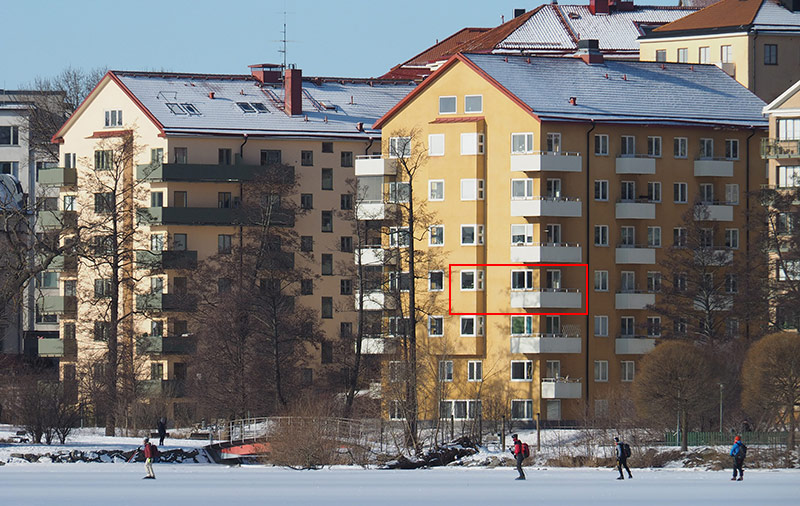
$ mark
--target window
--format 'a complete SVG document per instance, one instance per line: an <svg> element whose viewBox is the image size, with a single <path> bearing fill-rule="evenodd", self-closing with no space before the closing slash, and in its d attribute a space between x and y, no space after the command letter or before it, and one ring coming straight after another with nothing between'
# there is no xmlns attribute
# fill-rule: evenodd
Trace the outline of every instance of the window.
<svg viewBox="0 0 800 506"><path fill-rule="evenodd" d="M635 335L635 319L632 317L621 317L621 328L620 332L621 336L626 337L630 337Z"/></svg>
<svg viewBox="0 0 800 506"><path fill-rule="evenodd" d="M464 337L476 336L480 336L484 335L484 325L485 323L484 316L460 316L460 335Z"/></svg>
<svg viewBox="0 0 800 506"><path fill-rule="evenodd" d="M721 63L733 63L733 53L731 45L722 45L720 53L720 59Z"/></svg>
<svg viewBox="0 0 800 506"><path fill-rule="evenodd" d="M725 139L725 158L729 160L739 160L739 141L736 139Z"/></svg>
<svg viewBox="0 0 800 506"><path fill-rule="evenodd" d="M231 208L232 198L231 192L218 192L218 208Z"/></svg>
<svg viewBox="0 0 800 506"><path fill-rule="evenodd" d="M484 179L461 179L461 200L467 201L472 200L484 200Z"/></svg>
<svg viewBox="0 0 800 506"><path fill-rule="evenodd" d="M408 158L411 154L411 137L391 137L389 145L389 158Z"/></svg>
<svg viewBox="0 0 800 506"><path fill-rule="evenodd" d="M648 156L653 157L660 158L662 155L662 138L659 136L648 136Z"/></svg>
<svg viewBox="0 0 800 506"><path fill-rule="evenodd" d="M595 180L594 185L594 197L596 201L608 201L609 195L609 184L608 180Z"/></svg>
<svg viewBox="0 0 800 506"><path fill-rule="evenodd" d="M94 212L100 214L109 213L113 211L115 203L114 200L114 194L110 192L105 193L94 193Z"/></svg>
<svg viewBox="0 0 800 506"><path fill-rule="evenodd" d="M482 361L468 361L468 381L473 382L478 382L482 381Z"/></svg>
<svg viewBox="0 0 800 506"><path fill-rule="evenodd" d="M700 199L702 204L714 204L714 185L710 183L702 183L699 185L700 193Z"/></svg>
<svg viewBox="0 0 800 506"><path fill-rule="evenodd" d="M113 167L113 150L97 150L94 152L95 170L111 170Z"/></svg>
<svg viewBox="0 0 800 506"><path fill-rule="evenodd" d="M397 400L390 400L388 408L389 414L389 418L393 420L401 420L404 418L403 413L403 407L401 401Z"/></svg>
<svg viewBox="0 0 800 506"><path fill-rule="evenodd" d="M429 271L429 291L443 291L443 285L444 275L443 271Z"/></svg>
<svg viewBox="0 0 800 506"><path fill-rule="evenodd" d="M594 361L594 382L608 382L608 361L602 360Z"/></svg>
<svg viewBox="0 0 800 506"><path fill-rule="evenodd" d="M777 119L778 140L789 140L800 139L800 118L787 118L785 119Z"/></svg>
<svg viewBox="0 0 800 506"><path fill-rule="evenodd" d="M620 291L623 293L630 293L636 291L635 278L635 271L621 271L621 282Z"/></svg>
<svg viewBox="0 0 800 506"><path fill-rule="evenodd" d="M345 194L341 194L340 201L340 208L343 210L353 210L353 195L348 193Z"/></svg>
<svg viewBox="0 0 800 506"><path fill-rule="evenodd" d="M677 53L677 62L680 63L687 63L688 61L688 48L678 48Z"/></svg>
<svg viewBox="0 0 800 506"><path fill-rule="evenodd" d="M428 153L429 156L444 156L445 152L445 134L430 134L428 141L429 148Z"/></svg>
<svg viewBox="0 0 800 506"><path fill-rule="evenodd" d="M188 203L188 193L185 191L174 191L173 196L173 207L187 207Z"/></svg>
<svg viewBox="0 0 800 506"><path fill-rule="evenodd" d="M321 232L329 233L333 233L333 211L321 211Z"/></svg>
<svg viewBox="0 0 800 506"><path fill-rule="evenodd" d="M685 247L687 239L687 229L683 227L675 227L673 230L673 243L674 247Z"/></svg>
<svg viewBox="0 0 800 506"><path fill-rule="evenodd" d="M674 322L674 333L677 335L685 335L687 332L687 320L684 318L680 318Z"/></svg>
<svg viewBox="0 0 800 506"><path fill-rule="evenodd" d="M328 341L323 341L321 344L321 364L329 364L333 362L333 347L332 342Z"/></svg>
<svg viewBox="0 0 800 506"><path fill-rule="evenodd" d="M350 253L354 251L353 243L354 244L352 236L342 236L340 239L340 251Z"/></svg>
<svg viewBox="0 0 800 506"><path fill-rule="evenodd" d="M635 181L621 181L621 200L630 202L636 200L636 196Z"/></svg>
<svg viewBox="0 0 800 506"><path fill-rule="evenodd" d="M608 291L608 270L594 270L594 290L604 292Z"/></svg>
<svg viewBox="0 0 800 506"><path fill-rule="evenodd" d="M764 44L764 65L778 65L778 48L777 44Z"/></svg>
<svg viewBox="0 0 800 506"><path fill-rule="evenodd" d="M659 337L661 334L661 318L657 316L651 316L647 318L647 337Z"/></svg>
<svg viewBox="0 0 800 506"><path fill-rule="evenodd" d="M254 113L257 111L256 110L250 103L246 102L236 102L236 104L240 109L242 112L247 113Z"/></svg>
<svg viewBox="0 0 800 506"><path fill-rule="evenodd" d="M453 361L439 361L439 381L444 382L449 382L453 381Z"/></svg>
<svg viewBox="0 0 800 506"><path fill-rule="evenodd" d="M685 292L687 288L687 275L684 273L676 273L673 277L673 286L675 290L681 292Z"/></svg>
<svg viewBox="0 0 800 506"><path fill-rule="evenodd" d="M661 247L661 227L655 226L648 226L647 231L647 247Z"/></svg>
<svg viewBox="0 0 800 506"><path fill-rule="evenodd" d="M0 145L19 145L19 127L15 126L0 126Z"/></svg>
<svg viewBox="0 0 800 506"><path fill-rule="evenodd" d="M65 153L64 158L64 168L77 168L76 161L76 153ZM0 144L4 144L2 142L3 131L1 126L0 128ZM163 149L159 148L158 147L158 151L161 151L163 158ZM160 163L161 159L158 159L156 163ZM156 151L155 149L151 151ZM156 162L154 159L153 162Z"/></svg>
<svg viewBox="0 0 800 506"><path fill-rule="evenodd" d="M218 151L218 165L231 165L232 155L232 150L229 148L219 148Z"/></svg>
<svg viewBox="0 0 800 506"><path fill-rule="evenodd" d="M484 270L462 270L460 273L460 287L461 291L480 291L484 289Z"/></svg>
<svg viewBox="0 0 800 506"><path fill-rule="evenodd" d="M411 186L409 182L391 182L389 184L387 200L393 203L405 203L409 202Z"/></svg>
<svg viewBox="0 0 800 506"><path fill-rule="evenodd" d="M531 420L533 417L533 400L511 400L511 418L517 420Z"/></svg>
<svg viewBox="0 0 800 506"><path fill-rule="evenodd" d="M731 249L739 249L739 229L725 229L725 247Z"/></svg>
<svg viewBox="0 0 800 506"><path fill-rule="evenodd" d="M484 242L484 225L461 225L461 246L469 246L482 245Z"/></svg>
<svg viewBox="0 0 800 506"><path fill-rule="evenodd" d="M647 291L653 293L660 292L661 288L661 283L662 277L660 272L654 271L649 271L647 274Z"/></svg>
<svg viewBox="0 0 800 506"><path fill-rule="evenodd" d="M679 159L684 159L688 157L688 139L684 137L674 137L674 158Z"/></svg>
<svg viewBox="0 0 800 506"><path fill-rule="evenodd" d="M518 224L516 225L511 225L511 244L516 245L533 244L533 224Z"/></svg>
<svg viewBox="0 0 800 506"><path fill-rule="evenodd" d="M63 200L63 210L68 211L75 211L77 206L75 206L77 199L77 195L64 195Z"/></svg>
<svg viewBox="0 0 800 506"><path fill-rule="evenodd" d="M739 184L726 184L725 186L726 204L737 205L739 204Z"/></svg>
<svg viewBox="0 0 800 506"><path fill-rule="evenodd" d="M429 316L428 321L428 332L429 336L434 337L439 337L443 336L443 316Z"/></svg>
<svg viewBox="0 0 800 506"><path fill-rule="evenodd" d="M705 138L700 138L700 150L699 159L712 159L714 155L713 139Z"/></svg>
<svg viewBox="0 0 800 506"><path fill-rule="evenodd" d="M333 297L321 297L321 318L328 319L333 318Z"/></svg>
<svg viewBox="0 0 800 506"><path fill-rule="evenodd" d="M444 246L444 225L435 225L430 227L429 228L429 246Z"/></svg>
<svg viewBox="0 0 800 506"><path fill-rule="evenodd" d="M598 337L608 337L608 316L604 315L595 315L594 318L594 335Z"/></svg>
<svg viewBox="0 0 800 506"><path fill-rule="evenodd" d="M595 134L594 139L594 154L598 156L607 156L609 152L609 138L607 134Z"/></svg>
<svg viewBox="0 0 800 506"><path fill-rule="evenodd" d="M673 183L674 195L674 203L687 203L688 199L688 192L687 183L682 182L678 183Z"/></svg>
<svg viewBox="0 0 800 506"><path fill-rule="evenodd" d="M608 225L594 225L594 246L608 246Z"/></svg>
<svg viewBox="0 0 800 506"><path fill-rule="evenodd" d="M301 153L301 166L313 166L313 151L307 150L302 150Z"/></svg>
<svg viewBox="0 0 800 506"><path fill-rule="evenodd" d="M150 193L151 199L151 207L163 207L163 199L164 195L163 192L152 192Z"/></svg>
<svg viewBox="0 0 800 506"><path fill-rule="evenodd" d="M478 113L483 112L482 101L482 95L465 95L465 102L464 113Z"/></svg>
<svg viewBox="0 0 800 506"><path fill-rule="evenodd" d="M408 227L390 227L389 232L389 243L391 247L409 247L411 238Z"/></svg>
<svg viewBox="0 0 800 506"><path fill-rule="evenodd" d="M333 169L329 168L322 168L321 171L321 190L333 190Z"/></svg>
<svg viewBox="0 0 800 506"><path fill-rule="evenodd" d="M655 61L658 62L665 62L667 61L666 54L666 50L662 49L657 49L655 52Z"/></svg>
<svg viewBox="0 0 800 506"><path fill-rule="evenodd" d="M457 97L453 96L444 96L439 98L439 114L455 114L457 111Z"/></svg>
<svg viewBox="0 0 800 506"><path fill-rule="evenodd" d="M636 154L635 147L635 137L633 136L623 135L625 136L621 136L621 156L633 156Z"/></svg>
<svg viewBox="0 0 800 506"><path fill-rule="evenodd" d="M531 381L533 373L533 362L529 360L524 361L511 361L511 381Z"/></svg>
<svg viewBox="0 0 800 506"><path fill-rule="evenodd" d="M445 187L444 180L429 180L429 201L444 201L444 189Z"/></svg>
<svg viewBox="0 0 800 506"><path fill-rule="evenodd" d="M739 320L736 318L731 318L725 322L726 324L725 332L727 337L731 338L735 338L739 336Z"/></svg>
<svg viewBox="0 0 800 506"><path fill-rule="evenodd" d="M321 144L321 151L324 153L333 153L334 149L333 142L327 141L323 141Z"/></svg>
<svg viewBox="0 0 800 506"><path fill-rule="evenodd" d="M479 155L484 154L484 133L462 133L460 137L461 143L461 155Z"/></svg>
<svg viewBox="0 0 800 506"><path fill-rule="evenodd" d="M301 194L300 199L301 208L305 210L309 210L313 208L313 194Z"/></svg>
<svg viewBox="0 0 800 506"><path fill-rule="evenodd" d="M511 290L529 290L533 288L533 270L511 270Z"/></svg>
<svg viewBox="0 0 800 506"><path fill-rule="evenodd" d="M511 335L522 336L529 336L533 334L533 316L511 316Z"/></svg>
<svg viewBox="0 0 800 506"><path fill-rule="evenodd" d="M184 147L175 147L173 153L174 151L174 156L175 162L173 163L180 164L188 164L188 148Z"/></svg>
<svg viewBox="0 0 800 506"><path fill-rule="evenodd" d="M626 382L630 382L634 381L635 369L635 361L621 361L621 381Z"/></svg>
<svg viewBox="0 0 800 506"><path fill-rule="evenodd" d="M59 279L59 273L54 271L45 271L40 273L36 277L37 282L36 284L38 288L46 289L47 288L57 288Z"/></svg>
<svg viewBox="0 0 800 506"><path fill-rule="evenodd" d="M164 247L164 234L150 234L150 251L155 252L159 252L163 251Z"/></svg>
<svg viewBox="0 0 800 506"><path fill-rule="evenodd" d="M546 151L552 153L556 153L561 151L561 133L547 133L546 140Z"/></svg>
<svg viewBox="0 0 800 506"><path fill-rule="evenodd" d="M115 127L122 126L123 122L122 110L105 110L105 127Z"/></svg>
<svg viewBox="0 0 800 506"><path fill-rule="evenodd" d="M218 253L223 254L228 254L231 252L232 244L232 235L226 234L218 234Z"/></svg>
<svg viewBox="0 0 800 506"><path fill-rule="evenodd" d="M333 275L333 254L321 254L321 275Z"/></svg>
<svg viewBox="0 0 800 506"><path fill-rule="evenodd" d="M228 293L231 291L232 283L231 278L218 278L217 282L218 288L218 293Z"/></svg>
<svg viewBox="0 0 800 506"><path fill-rule="evenodd" d="M545 240L547 244L561 244L561 224L545 224Z"/></svg>
<svg viewBox="0 0 800 506"><path fill-rule="evenodd" d="M94 326L93 339L96 341L107 341L109 334L110 330L110 326L109 322L101 321L95 321Z"/></svg>
<svg viewBox="0 0 800 506"><path fill-rule="evenodd" d="M302 279L301 282L300 294L303 295L312 295L313 293L313 280L311 279Z"/></svg>
<svg viewBox="0 0 800 506"><path fill-rule="evenodd" d="M282 160L281 150L261 150L260 155L261 166L268 166L273 165L280 164Z"/></svg>
<svg viewBox="0 0 800 506"><path fill-rule="evenodd" d="M800 166L784 166L782 165L778 167L778 186L781 188L791 188L800 187Z"/></svg>
<svg viewBox="0 0 800 506"><path fill-rule="evenodd" d="M518 154L533 153L533 133L511 133L511 154Z"/></svg>
<svg viewBox="0 0 800 506"><path fill-rule="evenodd" d="M738 293L738 279L736 274L726 274L724 283L725 289L725 293L729 294L733 294Z"/></svg>
<svg viewBox="0 0 800 506"><path fill-rule="evenodd" d="M706 64L710 63L709 56L709 47L705 46L699 48L698 61L701 64Z"/></svg>

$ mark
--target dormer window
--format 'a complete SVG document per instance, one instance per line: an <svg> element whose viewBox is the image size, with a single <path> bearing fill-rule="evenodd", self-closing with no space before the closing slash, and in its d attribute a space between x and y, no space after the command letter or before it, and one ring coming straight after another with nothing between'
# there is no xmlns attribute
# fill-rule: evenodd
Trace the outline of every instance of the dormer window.
<svg viewBox="0 0 800 506"><path fill-rule="evenodd" d="M115 127L122 126L122 110L105 110L105 127Z"/></svg>

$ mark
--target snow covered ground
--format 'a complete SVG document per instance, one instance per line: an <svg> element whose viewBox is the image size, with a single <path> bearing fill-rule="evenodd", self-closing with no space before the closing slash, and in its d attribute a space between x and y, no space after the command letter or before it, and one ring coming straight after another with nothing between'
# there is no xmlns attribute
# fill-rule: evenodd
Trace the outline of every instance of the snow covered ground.
<svg viewBox="0 0 800 506"><path fill-rule="evenodd" d="M387 506L417 504L497 505L534 504L563 505L590 504L594 506L643 505L797 505L800 492L800 470L746 471L744 482L730 482L730 473L693 470L635 470L634 480L616 481L616 472L606 469L575 469L529 468L527 481L515 481L516 472L510 468L495 469L454 467L409 471L364 470L359 468L337 468L314 471L296 471L263 466L228 467L205 464L155 465L157 480L142 480L143 464L8 464L0 468L0 503L6 506L29 505L65 506L104 505L190 505L195 506L229 504L321 505L374 505Z"/></svg>

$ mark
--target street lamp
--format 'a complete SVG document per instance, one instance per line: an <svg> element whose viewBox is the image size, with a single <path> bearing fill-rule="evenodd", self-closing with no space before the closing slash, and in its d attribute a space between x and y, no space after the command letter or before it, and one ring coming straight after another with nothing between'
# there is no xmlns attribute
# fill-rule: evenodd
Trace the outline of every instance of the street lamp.
<svg viewBox="0 0 800 506"><path fill-rule="evenodd" d="M720 403L719 408L720 428L719 430L722 435L723 429L723 384L721 383L719 384L720 390Z"/></svg>

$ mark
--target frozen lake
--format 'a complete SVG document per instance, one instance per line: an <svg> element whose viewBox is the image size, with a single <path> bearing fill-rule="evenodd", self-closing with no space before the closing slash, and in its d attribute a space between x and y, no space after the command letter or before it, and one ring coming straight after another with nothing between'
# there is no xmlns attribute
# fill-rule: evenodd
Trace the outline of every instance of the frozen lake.
<svg viewBox="0 0 800 506"><path fill-rule="evenodd" d="M747 471L744 482L730 482L730 471L715 472L698 470L634 470L634 480L616 481L616 472L609 469L527 469L528 481L515 481L516 472L511 468L445 468L409 471L391 471L338 468L315 471L298 471L260 466L233 468L213 465L154 465L157 480L141 480L145 470L141 463L125 464L11 464L0 467L0 503L5 506L30 505L198 505L243 504L306 505L379 505L440 504L477 505L536 504L559 505L590 504L594 506L646 505L797 505L800 494L800 470Z"/></svg>

